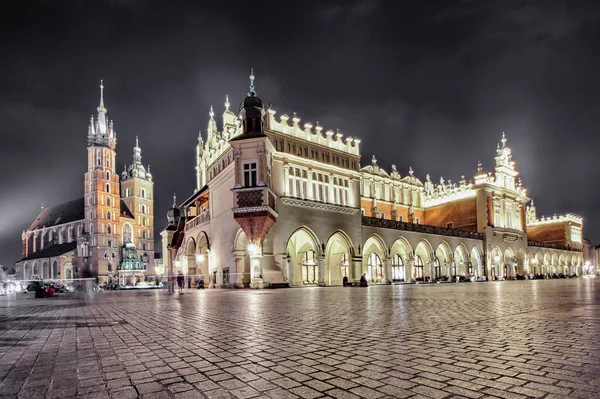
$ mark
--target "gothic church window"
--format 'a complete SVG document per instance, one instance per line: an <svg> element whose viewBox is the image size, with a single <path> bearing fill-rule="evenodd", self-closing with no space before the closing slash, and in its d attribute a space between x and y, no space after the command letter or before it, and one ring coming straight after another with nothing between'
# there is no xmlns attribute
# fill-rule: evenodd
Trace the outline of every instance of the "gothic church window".
<svg viewBox="0 0 600 399"><path fill-rule="evenodd" d="M107 227L107 232L108 234L112 234L112 229L110 223Z"/></svg>
<svg viewBox="0 0 600 399"><path fill-rule="evenodd" d="M106 173L106 179L110 181L110 173L108 170Z"/></svg>
<svg viewBox="0 0 600 399"><path fill-rule="evenodd" d="M110 211L107 211L107 218L108 220L112 220L111 217L112 216Z"/></svg>
<svg viewBox="0 0 600 399"><path fill-rule="evenodd" d="M132 242L132 226L127 223L123 225L123 244Z"/></svg>
<svg viewBox="0 0 600 399"><path fill-rule="evenodd" d="M145 189L141 189L141 196L142 198L146 198L146 193Z"/></svg>
<svg viewBox="0 0 600 399"><path fill-rule="evenodd" d="M106 188L106 190L109 194L110 192L110 184L107 183Z"/></svg>

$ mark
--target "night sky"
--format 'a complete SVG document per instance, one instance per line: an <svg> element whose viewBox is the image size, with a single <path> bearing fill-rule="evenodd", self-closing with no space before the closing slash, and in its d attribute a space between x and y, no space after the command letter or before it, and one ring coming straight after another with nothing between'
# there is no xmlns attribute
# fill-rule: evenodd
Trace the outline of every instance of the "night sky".
<svg viewBox="0 0 600 399"><path fill-rule="evenodd" d="M83 195L87 128L99 102L99 80L105 79L105 103L117 133L118 171L132 158L132 147L138 134L144 163L150 164L155 183L155 230L157 242L175 191L182 202L195 188L194 164L198 130L205 132L211 103L220 120L226 93L235 109L247 92L249 68L255 68L257 94L280 114L297 112L303 123L309 121L362 139L362 165L369 164L373 153L387 171L394 162L403 176L411 165L418 177L459 181L460 175L473 176L479 159L487 172L492 169L496 146L504 130L529 196L535 200L539 216L571 212L584 216L585 236L595 243L600 243L600 216L597 162L600 145L600 7L597 2L549 1L336 1L233 2L121 0L101 1L20 1L3 7L0 28L4 52L0 58L0 135L0 263L10 267L21 255L21 233L38 215L42 203L49 207Z"/></svg>

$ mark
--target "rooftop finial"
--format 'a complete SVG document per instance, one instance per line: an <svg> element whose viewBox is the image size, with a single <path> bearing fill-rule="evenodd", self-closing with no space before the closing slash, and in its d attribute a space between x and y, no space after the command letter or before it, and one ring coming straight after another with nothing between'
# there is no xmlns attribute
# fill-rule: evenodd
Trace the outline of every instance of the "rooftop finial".
<svg viewBox="0 0 600 399"><path fill-rule="evenodd" d="M502 148L504 148L506 144L507 138L506 140L505 132L502 132L502 138L501 140L502 144Z"/></svg>
<svg viewBox="0 0 600 399"><path fill-rule="evenodd" d="M98 109L98 113L99 112L101 111L106 112L106 109L104 105L103 92L104 89L103 80L101 80L100 87L101 91L100 102Z"/></svg>
<svg viewBox="0 0 600 399"><path fill-rule="evenodd" d="M230 104L229 100L228 95L226 95L226 99L225 103L226 111L229 111Z"/></svg>
<svg viewBox="0 0 600 399"><path fill-rule="evenodd" d="M409 166L409 175L412 176L413 176L414 172L411 166Z"/></svg>
<svg viewBox="0 0 600 399"><path fill-rule="evenodd" d="M482 164L482 163L483 162L479 161L478 160L477 167L478 172L481 172L483 167Z"/></svg>
<svg viewBox="0 0 600 399"><path fill-rule="evenodd" d="M213 119L214 115L213 107L211 104L210 108L210 112L209 113L211 120Z"/></svg>
<svg viewBox="0 0 600 399"><path fill-rule="evenodd" d="M254 86L254 81L255 77L253 72L253 68L251 68L250 81L250 90L248 94L250 96L254 97L256 94Z"/></svg>
<svg viewBox="0 0 600 399"><path fill-rule="evenodd" d="M372 157L372 164L375 165L377 164L377 160L374 154Z"/></svg>
<svg viewBox="0 0 600 399"><path fill-rule="evenodd" d="M176 193L174 193L173 198L173 208L177 208L176 201Z"/></svg>
<svg viewBox="0 0 600 399"><path fill-rule="evenodd" d="M136 147L139 147L139 142L137 134L136 137Z"/></svg>

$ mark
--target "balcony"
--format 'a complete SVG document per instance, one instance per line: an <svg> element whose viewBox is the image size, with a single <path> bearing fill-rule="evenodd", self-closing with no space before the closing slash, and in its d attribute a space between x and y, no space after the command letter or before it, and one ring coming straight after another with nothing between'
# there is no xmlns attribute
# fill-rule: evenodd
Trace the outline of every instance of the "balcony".
<svg viewBox="0 0 600 399"><path fill-rule="evenodd" d="M209 210L206 210L187 222L186 223L186 230L194 228L199 225L205 222L210 221L210 215Z"/></svg>
<svg viewBox="0 0 600 399"><path fill-rule="evenodd" d="M267 211L277 217L276 208L275 210L276 196L272 190L266 186L261 187L253 187L233 189L234 195L234 206L233 210L234 214L242 213Z"/></svg>
<svg viewBox="0 0 600 399"><path fill-rule="evenodd" d="M552 249L560 250L573 251L581 252L583 249L582 244L565 245L546 242L533 241L529 240L526 244L530 247L536 247Z"/></svg>
<svg viewBox="0 0 600 399"><path fill-rule="evenodd" d="M365 226L385 228L401 230L422 233L456 237L483 240L484 236L483 233L465 231L461 230L444 228L433 226L403 222L363 216L362 219L362 225Z"/></svg>

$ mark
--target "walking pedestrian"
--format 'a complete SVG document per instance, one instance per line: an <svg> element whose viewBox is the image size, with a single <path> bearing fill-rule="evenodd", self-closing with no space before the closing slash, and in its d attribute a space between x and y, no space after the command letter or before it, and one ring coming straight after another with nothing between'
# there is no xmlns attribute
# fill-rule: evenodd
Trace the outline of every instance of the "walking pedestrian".
<svg viewBox="0 0 600 399"><path fill-rule="evenodd" d="M179 271L177 277L177 283L179 290L179 294L183 293L183 288L185 279L184 275Z"/></svg>
<svg viewBox="0 0 600 399"><path fill-rule="evenodd" d="M192 280L191 275L188 275L187 279L188 283L188 289L191 289L191 282Z"/></svg>

